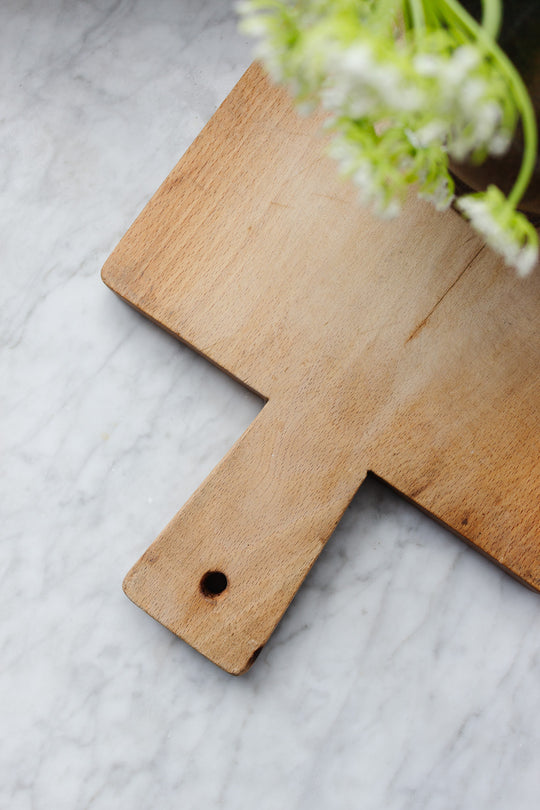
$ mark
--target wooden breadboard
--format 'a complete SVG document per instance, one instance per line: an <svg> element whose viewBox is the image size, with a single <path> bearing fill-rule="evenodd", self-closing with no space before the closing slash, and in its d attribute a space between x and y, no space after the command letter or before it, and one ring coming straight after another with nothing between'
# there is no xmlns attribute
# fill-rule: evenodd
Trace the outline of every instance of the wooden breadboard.
<svg viewBox="0 0 540 810"><path fill-rule="evenodd" d="M120 242L102 270L105 283L128 302L267 400L258 417L127 575L124 587L132 601L232 674L246 670L269 637L368 472L372 471L533 589L540 590L540 344L536 325L540 307L540 268L521 281L501 263L454 211L439 214L426 204L412 200L399 220L378 222L357 203L354 187L337 176L335 164L326 156L317 118L299 119L284 91L271 86L258 65L252 65Z"/></svg>

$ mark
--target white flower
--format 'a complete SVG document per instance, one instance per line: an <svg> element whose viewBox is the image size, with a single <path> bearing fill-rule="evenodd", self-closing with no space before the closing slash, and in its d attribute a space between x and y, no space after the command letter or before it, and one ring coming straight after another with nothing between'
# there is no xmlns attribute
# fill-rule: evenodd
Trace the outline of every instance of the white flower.
<svg viewBox="0 0 540 810"><path fill-rule="evenodd" d="M512 139L512 134L510 131L501 129L492 136L489 145L489 153L494 156L501 156L507 151L510 146Z"/></svg>
<svg viewBox="0 0 540 810"><path fill-rule="evenodd" d="M431 78L438 77L441 71L442 59L430 53L420 52L414 56L413 63L414 68L420 76Z"/></svg>
<svg viewBox="0 0 540 810"><path fill-rule="evenodd" d="M264 37L268 32L269 28L267 18L261 15L252 15L254 16L247 17L242 21L241 28L241 32L249 36L258 37Z"/></svg>
<svg viewBox="0 0 540 810"><path fill-rule="evenodd" d="M485 193L474 194L461 197L457 202L458 207L470 221L473 226L484 238L488 245L503 256L507 264L515 268L520 276L529 275L538 260L538 237L535 230L526 217L513 209L500 190L491 185Z"/></svg>
<svg viewBox="0 0 540 810"><path fill-rule="evenodd" d="M418 195L421 199L424 199L432 203L438 211L444 211L448 209L453 201L454 197L453 190L451 189L447 178L443 177L439 181L431 190L419 190Z"/></svg>
<svg viewBox="0 0 540 810"><path fill-rule="evenodd" d="M332 141L328 150L330 155L339 165L341 173L348 176L353 173L358 162L358 152L351 143L347 142L344 138L335 137Z"/></svg>
<svg viewBox="0 0 540 810"><path fill-rule="evenodd" d="M429 89L429 108L431 119L417 128L415 132L418 143L425 145L437 142L444 145L452 157L459 161L465 160L472 154L502 154L509 145L511 137L510 126L505 114L507 88L505 82L477 47L462 45L448 52L418 52L413 59L413 65L420 80L425 80Z"/></svg>
<svg viewBox="0 0 540 810"><path fill-rule="evenodd" d="M382 219L387 220L397 218L403 209L398 199L394 197L387 200L381 195L373 204L373 211Z"/></svg>
<svg viewBox="0 0 540 810"><path fill-rule="evenodd" d="M254 57L264 63L265 67L273 81L277 83L284 81L286 77L282 61L280 56L269 42L263 39L258 43L254 49Z"/></svg>
<svg viewBox="0 0 540 810"><path fill-rule="evenodd" d="M423 147L428 146L433 143L439 143L444 141L448 126L443 120L435 118L429 121L413 133L406 133L411 139L411 143L418 147Z"/></svg>
<svg viewBox="0 0 540 810"><path fill-rule="evenodd" d="M443 72L443 76L450 82L456 85L462 86L476 68L480 65L481 59L479 48L468 45L464 45L455 49L452 54L450 60L445 60L445 66Z"/></svg>
<svg viewBox="0 0 540 810"><path fill-rule="evenodd" d="M539 254L538 248L530 244L520 248L518 260L516 263L516 268L520 276L523 277L530 274L538 262Z"/></svg>
<svg viewBox="0 0 540 810"><path fill-rule="evenodd" d="M398 57L388 53L381 57L372 43L360 41L349 47L336 47L334 42L327 55L326 64L327 78L321 90L321 99L325 108L353 119L382 116L389 112L410 111L420 107L424 99L424 93L410 81L411 70L403 56Z"/></svg>
<svg viewBox="0 0 540 810"><path fill-rule="evenodd" d="M331 156L338 161L341 173L351 178L358 191L358 198L362 204L370 207L376 215L384 219L394 218L401 212L401 204L393 188L388 184L386 173L370 153L370 149L365 147L359 142L346 141L343 137L336 137L331 143L329 151Z"/></svg>
<svg viewBox="0 0 540 810"><path fill-rule="evenodd" d="M377 109L383 108L401 111L410 111L418 108L424 100L424 95L420 88L407 80L404 61L397 58L391 59L387 57L383 60L377 57L372 46L366 42L361 42L347 48L340 55L340 59L334 61L330 86L337 90L337 96L341 98L341 104L348 103L353 108L357 105L363 109L368 104Z"/></svg>

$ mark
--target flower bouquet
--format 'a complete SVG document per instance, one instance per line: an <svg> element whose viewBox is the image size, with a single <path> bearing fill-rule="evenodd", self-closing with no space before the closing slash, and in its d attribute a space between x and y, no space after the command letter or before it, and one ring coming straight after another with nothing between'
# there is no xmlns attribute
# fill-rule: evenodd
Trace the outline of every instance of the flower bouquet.
<svg viewBox="0 0 540 810"><path fill-rule="evenodd" d="M503 10L501 0L483 0L481 14L473 15L457 0L244 0L239 5L243 30L260 38L257 53L274 80L287 85L301 110L308 112L320 104L327 112L326 126L332 135L330 153L338 162L341 172L356 182L361 200L383 218L398 215L409 187L415 185L420 197L430 200L440 210L454 204L493 248L522 275L529 273L538 260L538 234L526 215L518 209L533 177L537 161L537 127L534 107L521 74L498 42ZM515 141L517 131L521 139L521 162L507 194L495 182L478 192L457 194L453 171L463 164L478 165L506 153Z"/></svg>

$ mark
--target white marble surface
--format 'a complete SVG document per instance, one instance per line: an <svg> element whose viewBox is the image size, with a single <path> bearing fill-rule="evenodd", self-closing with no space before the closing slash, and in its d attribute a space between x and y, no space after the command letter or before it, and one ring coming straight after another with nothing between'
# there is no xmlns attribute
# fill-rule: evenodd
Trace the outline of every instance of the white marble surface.
<svg viewBox="0 0 540 810"><path fill-rule="evenodd" d="M370 480L361 490L270 643L248 675L236 679L220 671L131 604L120 591L124 573L259 411L259 400L125 306L100 283L99 268L123 232L248 64L251 45L238 36L230 4L217 0L2 0L0 15L2 114L0 118L2 509L0 616L0 809L13 810L256 808L275 810L533 810L540 794L540 599L378 483Z"/></svg>

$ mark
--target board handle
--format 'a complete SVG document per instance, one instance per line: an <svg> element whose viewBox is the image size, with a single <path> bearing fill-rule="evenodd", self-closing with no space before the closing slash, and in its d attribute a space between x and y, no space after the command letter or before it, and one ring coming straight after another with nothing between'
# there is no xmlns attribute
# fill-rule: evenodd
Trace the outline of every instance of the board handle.
<svg viewBox="0 0 540 810"><path fill-rule="evenodd" d="M366 474L355 461L344 465L343 455L352 453L328 428L322 433L323 421L293 408L286 411L297 414L290 420L283 417L284 410L269 401L248 429L130 571L124 582L124 590L132 601L219 666L233 674L240 674L249 668L268 639L325 544ZM339 479L335 470L343 471Z"/></svg>

